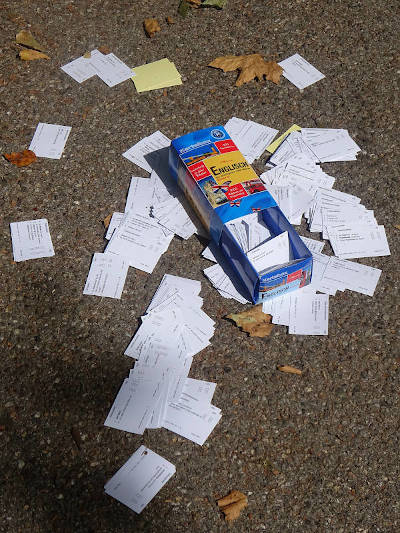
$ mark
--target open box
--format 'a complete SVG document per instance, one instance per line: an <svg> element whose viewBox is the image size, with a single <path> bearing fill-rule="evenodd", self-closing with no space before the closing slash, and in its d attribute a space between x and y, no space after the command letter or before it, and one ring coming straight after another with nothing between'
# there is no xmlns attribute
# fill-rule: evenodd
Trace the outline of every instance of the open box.
<svg viewBox="0 0 400 533"><path fill-rule="evenodd" d="M216 126L187 134L172 141L169 156L169 168L172 175L177 181L214 242L223 254L243 285L246 297L254 303L258 303L285 293L308 285L311 281L312 269L312 255L293 227L288 221L263 183L238 149L223 126ZM290 261L258 273L225 223L258 211L273 237L287 231L289 240Z"/></svg>

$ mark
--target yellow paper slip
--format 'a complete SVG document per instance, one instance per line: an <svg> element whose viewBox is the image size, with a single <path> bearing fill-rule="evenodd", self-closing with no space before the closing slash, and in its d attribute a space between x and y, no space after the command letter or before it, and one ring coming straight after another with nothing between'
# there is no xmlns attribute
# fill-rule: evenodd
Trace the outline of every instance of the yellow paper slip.
<svg viewBox="0 0 400 533"><path fill-rule="evenodd" d="M138 92L148 91L150 90L182 84L181 77L174 64L166 58L164 59L137 67L132 69L135 75L131 78Z"/></svg>
<svg viewBox="0 0 400 533"><path fill-rule="evenodd" d="M277 139L266 148L266 149L270 154L274 153L279 146L289 134L295 131L300 131L301 127L295 124L294 124Z"/></svg>

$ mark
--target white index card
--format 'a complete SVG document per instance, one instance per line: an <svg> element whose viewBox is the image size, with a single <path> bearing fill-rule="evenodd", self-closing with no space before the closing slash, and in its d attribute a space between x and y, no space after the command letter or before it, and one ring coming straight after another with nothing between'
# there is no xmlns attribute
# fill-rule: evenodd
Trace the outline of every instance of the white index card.
<svg viewBox="0 0 400 533"><path fill-rule="evenodd" d="M327 265L323 275L324 280L338 283L338 286L343 285L348 289L354 291L370 296L373 296L375 290L381 274L381 270L358 263L337 258L338 257L331 257Z"/></svg>
<svg viewBox="0 0 400 533"><path fill-rule="evenodd" d="M328 335L329 301L329 295L325 294L302 294L298 296L294 293L291 297L289 324L289 334L312 335Z"/></svg>
<svg viewBox="0 0 400 533"><path fill-rule="evenodd" d="M128 262L121 257L113 254L95 253L92 261L86 283L82 294L120 299L122 294L129 266Z"/></svg>
<svg viewBox="0 0 400 533"><path fill-rule="evenodd" d="M130 508L137 513L141 512L175 473L176 469L174 465L148 448L142 445L106 484L104 488L106 493Z"/></svg>
<svg viewBox="0 0 400 533"><path fill-rule="evenodd" d="M30 144L29 149L35 153L37 157L43 157L55 159L60 159L72 127L59 125L43 123L39 123L37 127L34 135Z"/></svg>
<svg viewBox="0 0 400 533"><path fill-rule="evenodd" d="M276 265L287 263L290 258L288 233L287 231L269 240L257 247L247 253L249 259L257 272L262 272Z"/></svg>
<svg viewBox="0 0 400 533"><path fill-rule="evenodd" d="M183 405L175 403L170 403L167 409L163 423L163 427L188 439L202 446L221 418L221 413L220 409L210 404L202 404L198 405L194 402Z"/></svg>
<svg viewBox="0 0 400 533"><path fill-rule="evenodd" d="M286 78L298 88L301 90L318 81L326 77L323 74L297 53L278 63L284 70L283 71L282 75Z"/></svg>
<svg viewBox="0 0 400 533"><path fill-rule="evenodd" d="M11 236L14 261L18 262L27 260L53 256L55 255L52 243L47 219L32 220L10 223Z"/></svg>
<svg viewBox="0 0 400 533"><path fill-rule="evenodd" d="M112 53L106 55L102 54L97 54L90 57L91 64L96 73L109 87L113 87L118 84L131 78L133 74L131 69Z"/></svg>
<svg viewBox="0 0 400 533"><path fill-rule="evenodd" d="M82 56L72 61L65 65L60 67L61 69L79 83L81 83L94 76L96 72L91 63L91 58L86 58ZM102 54L97 50L93 50L91 53L91 57L97 54Z"/></svg>

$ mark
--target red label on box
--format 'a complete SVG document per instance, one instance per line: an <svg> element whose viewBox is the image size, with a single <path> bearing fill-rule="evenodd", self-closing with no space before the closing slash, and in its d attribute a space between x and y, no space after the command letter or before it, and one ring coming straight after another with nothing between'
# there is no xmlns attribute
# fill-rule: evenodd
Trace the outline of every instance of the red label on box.
<svg viewBox="0 0 400 533"><path fill-rule="evenodd" d="M203 162L198 162L188 167L191 174L196 180L197 181L202 179L210 175L210 174L207 168Z"/></svg>
<svg viewBox="0 0 400 533"><path fill-rule="evenodd" d="M237 151L238 149L232 140L228 140L216 141L215 144L220 153L224 153L228 152Z"/></svg>
<svg viewBox="0 0 400 533"><path fill-rule="evenodd" d="M287 283L291 283L290 282L295 280L301 278L302 274L302 270L299 270L295 272L288 275L287 278Z"/></svg>
<svg viewBox="0 0 400 533"><path fill-rule="evenodd" d="M241 184L237 184L232 186L227 190L225 194L228 199L229 200L233 200L247 196L247 194L244 188Z"/></svg>

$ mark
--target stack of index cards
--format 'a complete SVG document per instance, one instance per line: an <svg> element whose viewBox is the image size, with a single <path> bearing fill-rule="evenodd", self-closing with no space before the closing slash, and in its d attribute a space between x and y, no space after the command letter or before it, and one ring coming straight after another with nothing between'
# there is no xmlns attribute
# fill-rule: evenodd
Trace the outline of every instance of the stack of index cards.
<svg viewBox="0 0 400 533"><path fill-rule="evenodd" d="M82 56L61 67L61 69L79 83L81 83L96 75L105 83L110 87L112 87L132 77L132 70L116 56L112 53L106 54L102 54L99 50L95 49L90 54L88 58Z"/></svg>
<svg viewBox="0 0 400 533"><path fill-rule="evenodd" d="M168 154L169 139L158 130L151 135L138 142L124 154L130 161L151 173L149 178L131 177L124 213L114 212L104 239L109 241L103 253L98 253L94 255L83 294L116 298L120 298L123 290L128 268L130 266L149 273L153 271L162 254L166 252L174 235L187 239L195 233L202 233L202 227L187 204L182 192L168 178L163 167L163 162Z"/></svg>
<svg viewBox="0 0 400 533"><path fill-rule="evenodd" d="M159 455L148 448L142 445L118 471L114 475L106 484L104 487L106 493L119 501L137 513L141 512L175 473L176 470L174 465Z"/></svg>
<svg viewBox="0 0 400 533"><path fill-rule="evenodd" d="M182 84L182 78L175 66L175 64L166 58L140 66L134 68L132 80L138 93L158 89L174 86Z"/></svg>
<svg viewBox="0 0 400 533"><path fill-rule="evenodd" d="M137 360L135 365L124 382L105 421L106 426L142 435L144 430L164 427L201 445L203 444L222 416L220 409L212 405L211 401L216 384L188 378L193 356L210 344L210 339L214 332L215 322L201 310L202 299L199 295L201 284L197 281L170 275L165 275L150 304L139 328L126 350L125 354Z"/></svg>

